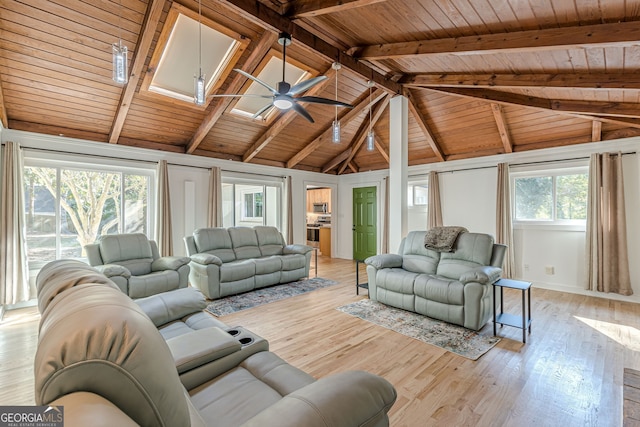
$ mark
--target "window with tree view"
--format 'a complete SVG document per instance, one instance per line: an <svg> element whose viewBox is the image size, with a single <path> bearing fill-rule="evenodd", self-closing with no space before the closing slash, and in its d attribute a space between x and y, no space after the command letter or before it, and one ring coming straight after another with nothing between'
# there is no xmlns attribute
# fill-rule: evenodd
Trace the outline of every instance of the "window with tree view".
<svg viewBox="0 0 640 427"><path fill-rule="evenodd" d="M585 169L571 173L561 172L532 176L515 176L513 180L514 188L514 220L524 222L549 222L573 224L581 224L586 221L588 184L588 173Z"/></svg>
<svg viewBox="0 0 640 427"><path fill-rule="evenodd" d="M141 232L147 234L149 227L149 197L151 172L147 175L128 173L120 171L86 170L57 167L41 167L27 166L24 174L26 227L28 259L31 268L37 268L49 261L59 258L84 258L84 246L95 241L100 236L106 234Z"/></svg>

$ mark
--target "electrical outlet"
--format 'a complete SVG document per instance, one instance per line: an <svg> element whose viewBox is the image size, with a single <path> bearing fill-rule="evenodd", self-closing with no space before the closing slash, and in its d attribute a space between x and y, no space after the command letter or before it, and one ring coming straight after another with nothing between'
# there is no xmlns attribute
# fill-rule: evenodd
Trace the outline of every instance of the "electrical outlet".
<svg viewBox="0 0 640 427"><path fill-rule="evenodd" d="M553 275L555 274L555 270L554 266L546 266L545 269L545 273L548 275Z"/></svg>

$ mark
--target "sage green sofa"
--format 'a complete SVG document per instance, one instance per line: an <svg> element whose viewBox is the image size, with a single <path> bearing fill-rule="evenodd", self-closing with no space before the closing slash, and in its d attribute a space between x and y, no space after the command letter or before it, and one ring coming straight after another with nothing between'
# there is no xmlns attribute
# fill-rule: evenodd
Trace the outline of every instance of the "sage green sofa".
<svg viewBox="0 0 640 427"><path fill-rule="evenodd" d="M234 335L240 328L230 328L200 310L207 304L194 288L181 289L134 301L108 279L86 264L73 260L58 260L46 265L37 277L38 300L41 317L34 367L35 404L64 408L64 427L125 427L134 426L157 427L299 427L384 427L389 425L388 412L396 400L395 388L382 377L363 371L346 371L317 380L269 351L265 339L250 344L242 334Z"/></svg>
<svg viewBox="0 0 640 427"><path fill-rule="evenodd" d="M455 243L453 252L439 252L425 248L425 231L412 231L402 240L398 254L381 254L366 259L369 293L371 299L387 305L418 313L474 330L480 330L492 316L492 285L501 277L506 245L494 244L494 238L488 234L466 232L459 235Z"/></svg>
<svg viewBox="0 0 640 427"><path fill-rule="evenodd" d="M258 226L254 227L204 228L195 230L193 235L184 237L187 253L191 258L189 280L191 284L199 289L210 299L215 299L277 284L291 282L309 276L312 247L305 245L287 245L278 229L270 226Z"/></svg>
<svg viewBox="0 0 640 427"><path fill-rule="evenodd" d="M146 235L138 233L103 235L95 243L86 245L85 248L89 264L108 277L126 294L133 298L140 298L171 290L187 287L189 272L189 257L171 256L160 257L156 242L148 239Z"/></svg>

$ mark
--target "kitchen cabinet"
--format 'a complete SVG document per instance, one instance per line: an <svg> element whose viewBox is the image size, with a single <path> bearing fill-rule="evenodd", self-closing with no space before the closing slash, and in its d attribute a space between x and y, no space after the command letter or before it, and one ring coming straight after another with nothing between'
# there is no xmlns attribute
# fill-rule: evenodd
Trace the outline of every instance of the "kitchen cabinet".
<svg viewBox="0 0 640 427"><path fill-rule="evenodd" d="M331 257L331 227L321 227L319 235L319 247L320 253L324 256Z"/></svg>
<svg viewBox="0 0 640 427"><path fill-rule="evenodd" d="M320 188L318 189L311 189L307 190L307 212L313 212L313 203L327 203L328 213L332 213L331 206L331 189L327 188Z"/></svg>

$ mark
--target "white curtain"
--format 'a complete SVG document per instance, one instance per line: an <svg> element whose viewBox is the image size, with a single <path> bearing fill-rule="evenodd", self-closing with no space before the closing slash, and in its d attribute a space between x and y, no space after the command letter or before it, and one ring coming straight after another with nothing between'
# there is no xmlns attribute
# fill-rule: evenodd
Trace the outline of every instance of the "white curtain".
<svg viewBox="0 0 640 427"><path fill-rule="evenodd" d="M166 160L161 160L158 164L157 172L156 223L156 239L158 244L158 248L161 256L171 256L173 253L171 209L169 187L168 166Z"/></svg>
<svg viewBox="0 0 640 427"><path fill-rule="evenodd" d="M0 203L1 214L0 245L0 305L3 306L15 304L30 299L28 279L27 257L25 231L23 172L23 164L22 151L18 143L6 142L4 150L4 157L2 169L2 184L1 189L2 199Z"/></svg>
<svg viewBox="0 0 640 427"><path fill-rule="evenodd" d="M212 167L210 171L210 175L209 198L208 203L209 207L208 216L208 227L223 227L222 206L222 184L221 171L220 167Z"/></svg>
<svg viewBox="0 0 640 427"><path fill-rule="evenodd" d="M510 188L509 167L507 163L499 163L498 167L496 209L496 242L507 245L507 249L503 264L503 277L512 278L515 272L513 241L512 224L510 196Z"/></svg>
<svg viewBox="0 0 640 427"><path fill-rule="evenodd" d="M427 229L443 225L441 207L441 201L439 187L439 181L437 172L433 171L429 172L428 193L428 212Z"/></svg>
<svg viewBox="0 0 640 427"><path fill-rule="evenodd" d="M292 245L294 240L293 235L294 226L293 225L293 215L292 192L292 180L291 176L286 176L286 207L287 213L286 222L287 226L286 227L287 243Z"/></svg>
<svg viewBox="0 0 640 427"><path fill-rule="evenodd" d="M591 154L589 177L586 248L587 289L595 291L628 295L633 293L631 286L628 261L624 191L621 153Z"/></svg>

